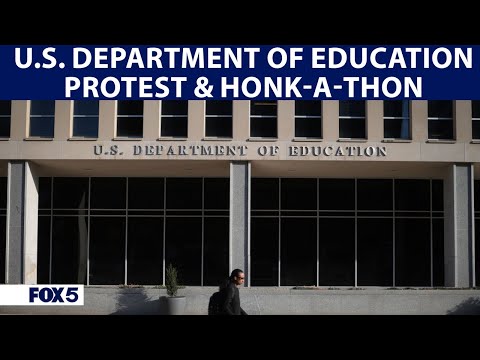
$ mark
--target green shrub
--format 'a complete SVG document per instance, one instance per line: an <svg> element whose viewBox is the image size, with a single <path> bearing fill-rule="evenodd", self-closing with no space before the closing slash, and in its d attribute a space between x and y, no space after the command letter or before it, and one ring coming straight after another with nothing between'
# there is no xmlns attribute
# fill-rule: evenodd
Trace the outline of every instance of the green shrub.
<svg viewBox="0 0 480 360"><path fill-rule="evenodd" d="M178 288L179 290L178 277L178 272L176 268L170 263L167 267L166 269L165 288L166 286L168 296L173 297L177 296Z"/></svg>

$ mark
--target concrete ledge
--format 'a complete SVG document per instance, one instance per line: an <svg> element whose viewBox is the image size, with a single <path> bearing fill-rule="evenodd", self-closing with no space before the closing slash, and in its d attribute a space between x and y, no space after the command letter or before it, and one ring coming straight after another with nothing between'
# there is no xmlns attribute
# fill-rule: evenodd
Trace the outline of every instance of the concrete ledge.
<svg viewBox="0 0 480 360"><path fill-rule="evenodd" d="M388 289L380 288L354 289L330 289L326 288L310 289L295 289L283 287L259 287L257 288L241 288L240 292L242 307L251 315L480 315L480 289ZM166 290L152 287L122 288L115 286L87 286L85 290L84 306L0 306L0 314L57 315L159 315L159 298L166 295ZM210 295L216 291L216 287L188 287L180 290L178 294L187 296L186 315L206 315Z"/></svg>

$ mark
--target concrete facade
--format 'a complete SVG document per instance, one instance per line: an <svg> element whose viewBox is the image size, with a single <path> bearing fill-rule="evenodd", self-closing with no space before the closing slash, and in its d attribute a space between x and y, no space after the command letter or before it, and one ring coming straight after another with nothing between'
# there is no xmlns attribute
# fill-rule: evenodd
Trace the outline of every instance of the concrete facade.
<svg viewBox="0 0 480 360"><path fill-rule="evenodd" d="M56 101L54 138L29 138L29 124L30 100L14 100L12 106L10 138L0 140L0 176L8 176L6 282L13 284L35 284L37 256L38 176L90 177L95 176L181 176L189 177L222 176L230 178L230 242L229 269L240 267L246 271L245 285L249 287L250 250L249 246L250 182L251 177L280 177L438 179L444 180L445 236L445 286L457 288L475 287L474 180L480 180L480 141L472 138L471 101L454 101L454 140L433 140L428 138L428 101L411 101L411 137L407 140L383 139L383 101L366 101L366 139L339 139L339 101L322 101L322 140L295 139L295 101L285 100L278 101L277 139L250 138L250 101L233 101L233 137L213 139L205 137L205 102L197 100L188 102L188 139L165 139L160 135L162 101L144 101L143 135L141 139L120 138L116 135L117 101L100 101L98 138L91 139L72 137L73 101ZM433 308L427 311L428 297L419 296L420 292L406 293L397 291L368 293L355 306L348 303L353 296L352 292L328 293L327 298L304 292L285 290L259 290L248 288L243 299L252 313L266 314L283 313L351 313L366 313L445 313L470 298L478 303L478 292L437 292ZM210 288L204 288L189 300L189 313L202 314ZM118 310L110 298L105 308L95 299L99 313L112 313ZM98 299L112 290L86 289L86 304L89 297ZM321 147L320 155L314 153L311 147Z"/></svg>

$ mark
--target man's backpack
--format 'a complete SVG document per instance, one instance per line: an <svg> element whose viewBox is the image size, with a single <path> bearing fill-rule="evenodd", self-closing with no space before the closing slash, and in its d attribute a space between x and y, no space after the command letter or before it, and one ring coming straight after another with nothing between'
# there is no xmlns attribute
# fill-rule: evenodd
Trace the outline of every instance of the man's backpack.
<svg viewBox="0 0 480 360"><path fill-rule="evenodd" d="M224 291L217 291L210 296L208 307L208 315L221 315L223 314L222 305L224 297Z"/></svg>

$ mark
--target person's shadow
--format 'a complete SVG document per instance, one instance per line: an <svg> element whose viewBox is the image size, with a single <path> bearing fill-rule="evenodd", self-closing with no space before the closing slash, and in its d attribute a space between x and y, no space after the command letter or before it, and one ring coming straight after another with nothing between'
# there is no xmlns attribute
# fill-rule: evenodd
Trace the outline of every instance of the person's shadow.
<svg viewBox="0 0 480 360"><path fill-rule="evenodd" d="M453 308L447 311L447 315L480 315L480 298L476 297L471 297L457 305Z"/></svg>

